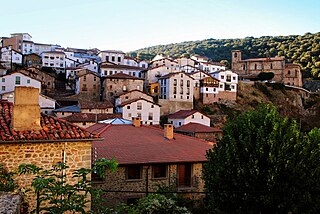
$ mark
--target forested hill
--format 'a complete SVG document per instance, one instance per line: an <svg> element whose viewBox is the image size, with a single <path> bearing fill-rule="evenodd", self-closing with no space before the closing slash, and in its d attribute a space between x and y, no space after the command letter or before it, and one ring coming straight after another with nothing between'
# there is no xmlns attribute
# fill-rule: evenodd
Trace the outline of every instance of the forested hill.
<svg viewBox="0 0 320 214"><path fill-rule="evenodd" d="M145 59L149 60L158 53L162 53L175 57L195 55L207 56L211 61L218 61L227 60L230 65L231 59L231 50L241 50L243 53L243 58L269 57L280 56L285 56L287 62L293 62L301 65L304 77L316 77L320 78L320 32L312 34L308 32L304 35L276 36L264 36L259 38L249 37L241 39L209 39L198 41L189 41L180 43L154 46L141 49L128 54L141 59Z"/></svg>

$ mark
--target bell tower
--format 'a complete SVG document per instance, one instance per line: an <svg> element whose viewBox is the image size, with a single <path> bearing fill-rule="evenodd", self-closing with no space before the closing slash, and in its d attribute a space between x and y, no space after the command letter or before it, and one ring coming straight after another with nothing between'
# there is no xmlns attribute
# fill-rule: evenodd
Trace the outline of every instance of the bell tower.
<svg viewBox="0 0 320 214"><path fill-rule="evenodd" d="M232 69L234 69L237 67L234 65L242 60L242 54L240 50L232 50Z"/></svg>

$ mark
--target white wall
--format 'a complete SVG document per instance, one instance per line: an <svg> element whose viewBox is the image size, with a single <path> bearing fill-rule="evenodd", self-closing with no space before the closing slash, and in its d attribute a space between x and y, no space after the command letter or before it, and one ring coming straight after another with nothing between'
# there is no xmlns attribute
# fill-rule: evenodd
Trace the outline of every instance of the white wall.
<svg viewBox="0 0 320 214"><path fill-rule="evenodd" d="M38 88L39 88L41 92L41 85L40 81L33 79L20 73L12 73L14 74L7 75L0 77L0 94L14 91L15 87L18 86L28 86ZM16 84L16 77L20 77L20 84Z"/></svg>
<svg viewBox="0 0 320 214"><path fill-rule="evenodd" d="M198 123L206 126L210 126L210 118L198 112L197 112L192 115L191 115L186 118L182 119L168 119L168 122L173 124L175 128L177 128L183 125L185 125L191 122L194 123Z"/></svg>

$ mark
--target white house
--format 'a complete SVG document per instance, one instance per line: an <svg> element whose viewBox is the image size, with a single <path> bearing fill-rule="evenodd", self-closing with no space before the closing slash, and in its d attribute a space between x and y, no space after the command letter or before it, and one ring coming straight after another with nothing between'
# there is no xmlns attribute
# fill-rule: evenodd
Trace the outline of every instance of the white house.
<svg viewBox="0 0 320 214"><path fill-rule="evenodd" d="M0 77L0 94L6 93L14 91L15 87L18 86L27 86L37 88L41 91L41 82L28 76L21 73L17 71L7 75Z"/></svg>
<svg viewBox="0 0 320 214"><path fill-rule="evenodd" d="M158 125L160 121L160 106L157 104L149 100L142 98L136 98L138 99L133 99L123 102L119 105L116 107L117 113L122 113L122 118L129 120L132 120L133 117L137 117L141 118L141 120L142 124L151 125Z"/></svg>
<svg viewBox="0 0 320 214"><path fill-rule="evenodd" d="M44 52L41 54L42 60L42 66L45 67L49 67L58 70L64 70L65 68L65 54L64 52L56 51L50 51L48 52Z"/></svg>
<svg viewBox="0 0 320 214"><path fill-rule="evenodd" d="M105 50L103 51L99 51L101 52L97 55L101 58L101 62L111 62L120 65L124 65L124 59L125 53L123 51L115 50Z"/></svg>
<svg viewBox="0 0 320 214"><path fill-rule="evenodd" d="M218 71L225 70L225 68L226 68L224 64L217 62L200 62L199 68L204 71L207 72L214 72Z"/></svg>
<svg viewBox="0 0 320 214"><path fill-rule="evenodd" d="M134 89L119 95L119 96L116 97L115 101L115 105L117 106L124 102L126 102L133 99L142 98L148 100L152 102L154 102L153 97L150 95L140 90Z"/></svg>
<svg viewBox="0 0 320 214"><path fill-rule="evenodd" d="M153 83L158 82L159 78L166 75L170 73L174 73L179 72L179 68L175 67L171 67L171 68L164 65L161 65L157 67L150 68L146 71L145 78L148 84L149 83Z"/></svg>
<svg viewBox="0 0 320 214"><path fill-rule="evenodd" d="M23 61L23 54L20 52L16 50L12 49L12 46L7 46L9 47L2 47L1 50L1 60L2 64L5 68L12 69L12 65L15 64L22 65Z"/></svg>
<svg viewBox="0 0 320 214"><path fill-rule="evenodd" d="M47 44L38 43L34 43L34 50L33 48L34 53L35 53L39 55L40 55L44 52L53 51L55 51L56 48L60 47L59 45Z"/></svg>
<svg viewBox="0 0 320 214"><path fill-rule="evenodd" d="M234 72L233 72L230 70L222 70L224 71L219 71L210 73L212 76L219 80L220 83L219 88L223 91L237 92L238 76L239 75Z"/></svg>
<svg viewBox="0 0 320 214"><path fill-rule="evenodd" d="M107 76L119 73L121 73L132 76L140 78L142 77L142 71L144 71L147 69L145 68L140 67L125 65L120 64L118 65L113 63L107 62L105 62L100 65L100 70L101 74L100 74L103 78L103 76Z"/></svg>
<svg viewBox="0 0 320 214"><path fill-rule="evenodd" d="M168 115L168 122L174 125L175 128L185 125L192 122L193 123L198 123L206 126L210 126L210 118L207 116L196 110L181 110L172 114Z"/></svg>
<svg viewBox="0 0 320 214"><path fill-rule="evenodd" d="M52 114L52 111L55 109L56 105L56 100L53 99L42 94L40 94L39 99L40 111L43 113L48 114ZM10 102L14 103L14 91L10 91L12 92L9 92L1 94L1 99L8 100Z"/></svg>

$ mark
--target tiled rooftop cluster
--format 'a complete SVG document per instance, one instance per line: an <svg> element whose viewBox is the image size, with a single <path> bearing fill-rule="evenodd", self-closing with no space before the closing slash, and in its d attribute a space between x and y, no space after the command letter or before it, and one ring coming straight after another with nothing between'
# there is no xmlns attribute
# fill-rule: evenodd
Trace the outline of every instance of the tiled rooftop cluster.
<svg viewBox="0 0 320 214"><path fill-rule="evenodd" d="M91 133L86 130L64 120L43 114L41 116L41 121L40 121L42 129L40 130L32 130L16 131L11 128L11 119L13 112L13 104L7 101L0 100L0 137L1 141L30 141L34 140L36 141L47 140L51 141L69 139L86 139L99 138L99 136Z"/></svg>

